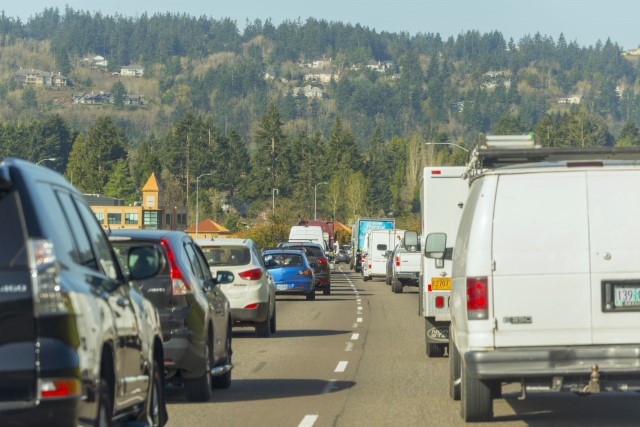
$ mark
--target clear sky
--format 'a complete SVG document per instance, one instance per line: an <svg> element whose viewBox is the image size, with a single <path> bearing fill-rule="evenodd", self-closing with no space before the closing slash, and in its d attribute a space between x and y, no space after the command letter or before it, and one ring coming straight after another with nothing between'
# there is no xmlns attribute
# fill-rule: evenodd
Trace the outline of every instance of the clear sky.
<svg viewBox="0 0 640 427"><path fill-rule="evenodd" d="M640 47L640 0L536 0L529 2L521 0L273 0L33 0L6 0L0 7L7 16L19 18L24 21L34 14L42 12L46 7L57 7L63 12L66 5L74 9L112 15L118 14L133 17L145 12L149 14L169 12L185 13L194 16L207 16L215 19L230 18L236 22L240 30L244 29L246 21L271 19L275 26L285 20L305 20L310 17L365 26L378 31L418 33L439 33L443 39L471 30L477 30L482 33L498 30L507 40L512 37L516 42L524 35L534 35L537 31L556 40L562 32L567 42L575 41L582 46L594 45L599 39L604 42L609 38L626 50Z"/></svg>

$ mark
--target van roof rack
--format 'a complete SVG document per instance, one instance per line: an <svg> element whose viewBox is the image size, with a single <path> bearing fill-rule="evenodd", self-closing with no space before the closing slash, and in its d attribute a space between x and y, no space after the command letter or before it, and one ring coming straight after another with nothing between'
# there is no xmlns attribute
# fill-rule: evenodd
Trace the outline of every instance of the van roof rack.
<svg viewBox="0 0 640 427"><path fill-rule="evenodd" d="M612 147L591 147L587 148L571 147L556 148L552 147L542 147L536 144L533 133L526 135L489 135L482 137L470 152L467 166L463 178L470 178L480 174L482 170L491 169L519 164L558 161L583 161L606 160L633 160L640 161L640 146Z"/></svg>

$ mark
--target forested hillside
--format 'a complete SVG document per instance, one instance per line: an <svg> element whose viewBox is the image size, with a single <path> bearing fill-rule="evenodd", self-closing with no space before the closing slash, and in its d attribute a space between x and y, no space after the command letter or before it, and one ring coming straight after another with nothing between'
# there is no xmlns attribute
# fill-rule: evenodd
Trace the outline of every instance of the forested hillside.
<svg viewBox="0 0 640 427"><path fill-rule="evenodd" d="M213 216L234 228L242 221L240 215L254 218L270 210L275 188L286 219L312 215L315 192L321 216L334 216L345 223L360 215L404 215L410 222L415 208L415 190L422 166L428 163L464 162L465 153L450 146L426 146L424 142L450 142L468 147L481 133L534 133L544 146L584 146L640 144L640 102L637 57L625 55L613 40L583 47L561 36L527 35L518 40L505 40L499 32L482 34L472 30L444 40L437 34L378 33L362 26L310 19L273 25L270 20L246 22L241 29L235 21L177 14L130 17L95 14L70 9L47 9L25 22L0 14L0 155L32 159L57 158L48 165L62 172L83 191L135 200L144 181L153 170L175 200L192 206L197 176L213 171L211 179L202 179L201 215ZM67 87L21 86L16 74L32 68L68 78ZM110 93L111 101L97 104L76 103L80 94ZM120 70L134 64L145 71L141 77L126 77ZM223 199L233 201L237 213L223 214L219 208ZM128 104L129 97L142 100L142 105Z"/></svg>

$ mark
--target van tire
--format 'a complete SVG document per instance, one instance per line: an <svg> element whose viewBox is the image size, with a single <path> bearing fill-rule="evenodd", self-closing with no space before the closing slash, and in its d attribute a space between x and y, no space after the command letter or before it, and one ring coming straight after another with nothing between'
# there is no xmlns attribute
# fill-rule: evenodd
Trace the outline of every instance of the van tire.
<svg viewBox="0 0 640 427"><path fill-rule="evenodd" d="M151 376L149 395L143 411L142 416L139 421L146 422L151 427L161 427L165 425L167 421L167 415L166 411L164 390L163 373L157 361L154 361Z"/></svg>
<svg viewBox="0 0 640 427"><path fill-rule="evenodd" d="M109 391L108 379L103 375L100 379L100 383L98 393L98 405L97 418L95 422L95 427L112 427L112 421L113 411L112 400Z"/></svg>
<svg viewBox="0 0 640 427"><path fill-rule="evenodd" d="M461 392L460 391L461 387L459 382L461 373L460 370L460 359L459 354L456 348L454 343L450 341L449 346L449 392L451 399L455 401L459 401ZM458 383L456 384L457 379Z"/></svg>
<svg viewBox="0 0 640 427"><path fill-rule="evenodd" d="M392 291L395 293L403 293L403 284L397 279L393 279L392 277Z"/></svg>
<svg viewBox="0 0 640 427"><path fill-rule="evenodd" d="M493 418L493 403L490 385L474 377L470 374L466 366L461 366L461 416L465 422L473 422L488 421Z"/></svg>

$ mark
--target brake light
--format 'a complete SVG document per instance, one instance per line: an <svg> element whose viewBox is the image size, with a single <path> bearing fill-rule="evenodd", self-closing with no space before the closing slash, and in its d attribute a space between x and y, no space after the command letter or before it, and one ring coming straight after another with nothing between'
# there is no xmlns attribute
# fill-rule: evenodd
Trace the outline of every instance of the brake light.
<svg viewBox="0 0 640 427"><path fill-rule="evenodd" d="M431 173L433 175L439 175L441 174L441 170L432 170Z"/></svg>
<svg viewBox="0 0 640 427"><path fill-rule="evenodd" d="M259 280L262 276L263 272L259 267L258 269L254 269L243 272L242 272L238 274L241 279L248 280L253 280L251 281Z"/></svg>
<svg viewBox="0 0 640 427"><path fill-rule="evenodd" d="M396 256L395 259L395 264L396 266L400 266L400 260L399 256Z"/></svg>
<svg viewBox="0 0 640 427"><path fill-rule="evenodd" d="M321 264L327 264L327 259L325 258L317 258L318 262Z"/></svg>
<svg viewBox="0 0 640 427"><path fill-rule="evenodd" d="M436 308L444 308L444 297L442 296L437 296L435 299L435 304Z"/></svg>
<svg viewBox="0 0 640 427"><path fill-rule="evenodd" d="M172 295L177 296L190 294L192 292L191 287L186 281L183 276L179 268L176 263L175 259L175 255L171 246L166 238L162 238L161 242L161 246L165 249L169 262L170 270L170 274L172 289Z"/></svg>
<svg viewBox="0 0 640 427"><path fill-rule="evenodd" d="M256 309L258 307L258 303L252 303L247 305L243 308L248 309Z"/></svg>
<svg viewBox="0 0 640 427"><path fill-rule="evenodd" d="M308 269L304 269L297 272L297 276L298 275L310 276L312 272Z"/></svg>
<svg viewBox="0 0 640 427"><path fill-rule="evenodd" d="M469 320L488 319L488 278L484 276L482 277L467 277L466 285L467 295L467 316Z"/></svg>
<svg viewBox="0 0 640 427"><path fill-rule="evenodd" d="M41 398L45 399L48 398L58 398L80 396L81 392L80 381L76 379L63 379L43 379L40 383L39 389Z"/></svg>

